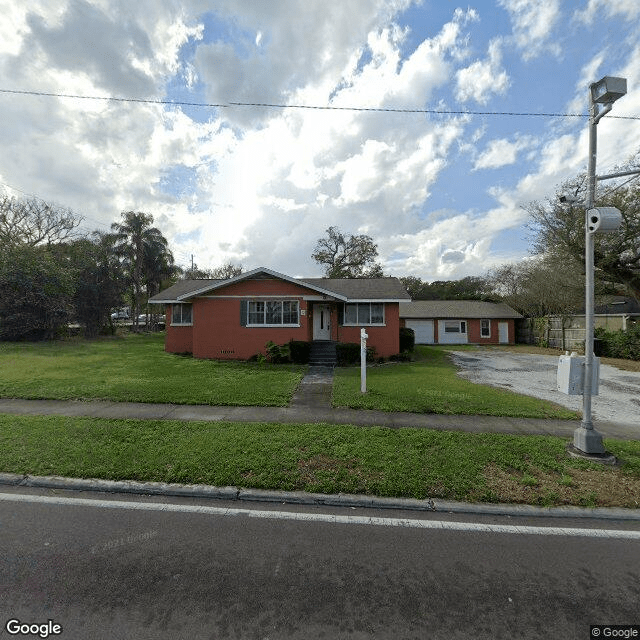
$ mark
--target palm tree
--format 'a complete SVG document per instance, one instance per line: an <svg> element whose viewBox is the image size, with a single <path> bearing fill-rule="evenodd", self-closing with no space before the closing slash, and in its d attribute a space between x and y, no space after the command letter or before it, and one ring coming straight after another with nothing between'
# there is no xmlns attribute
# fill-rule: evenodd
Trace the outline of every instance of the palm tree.
<svg viewBox="0 0 640 640"><path fill-rule="evenodd" d="M144 288L154 288L173 268L173 257L171 252L168 248L168 243L158 228L151 226L154 220L152 215L140 212L127 211L121 214L123 223L113 223L111 227L114 235L116 251L120 254L124 262L132 292L133 320L134 329L138 328L138 317Z"/></svg>

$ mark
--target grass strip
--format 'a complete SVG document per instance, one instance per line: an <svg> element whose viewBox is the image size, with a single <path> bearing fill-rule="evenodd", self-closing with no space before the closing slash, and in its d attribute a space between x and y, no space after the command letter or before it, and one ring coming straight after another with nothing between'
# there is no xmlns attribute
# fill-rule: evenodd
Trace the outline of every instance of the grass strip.
<svg viewBox="0 0 640 640"><path fill-rule="evenodd" d="M20 398L75 399L105 399L126 402L260 406L287 406L305 371L306 367L201 360L169 354L164 351L164 333L158 334L132 334L94 340L75 340L33 343L0 343L0 396Z"/></svg>
<svg viewBox="0 0 640 640"><path fill-rule="evenodd" d="M637 507L640 494L640 442L605 441L607 448L625 462L621 467L607 468L567 457L565 451L566 439L544 436L517 436L410 429L366 428L344 425L312 424L261 424L118 420L0 415L0 471L16 473L119 480L159 481L331 493L354 493L385 496L554 505L613 506Z"/></svg>
<svg viewBox="0 0 640 640"><path fill-rule="evenodd" d="M577 413L553 403L539 399L488 386L475 384L456 375L456 368L445 350L432 347L416 347L416 362L398 363L369 367L367 371L367 394L360 393L360 369L336 369L333 394L333 406L361 409L375 409L387 411L401 411L458 415L486 415L533 418L578 419Z"/></svg>

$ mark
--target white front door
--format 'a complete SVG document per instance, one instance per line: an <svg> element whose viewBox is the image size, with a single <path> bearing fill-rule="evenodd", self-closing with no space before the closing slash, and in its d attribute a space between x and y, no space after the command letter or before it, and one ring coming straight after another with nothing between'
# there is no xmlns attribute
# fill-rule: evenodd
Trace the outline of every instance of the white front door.
<svg viewBox="0 0 640 640"><path fill-rule="evenodd" d="M499 344L509 344L509 327L508 322L499 322Z"/></svg>
<svg viewBox="0 0 640 640"><path fill-rule="evenodd" d="M331 335L330 326L330 306L325 304L316 304L313 308L313 340L330 340Z"/></svg>

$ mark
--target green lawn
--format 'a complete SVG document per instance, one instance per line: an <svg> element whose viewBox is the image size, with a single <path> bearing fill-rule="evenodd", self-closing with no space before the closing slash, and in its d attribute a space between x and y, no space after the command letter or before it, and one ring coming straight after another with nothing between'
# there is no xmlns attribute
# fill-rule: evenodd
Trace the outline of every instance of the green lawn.
<svg viewBox="0 0 640 640"><path fill-rule="evenodd" d="M456 368L443 348L418 346L416 350L416 362L396 363L367 368L367 394L360 393L360 368L344 368L336 370L333 394L333 406L425 413L483 415L541 418L578 419L577 413L553 403L491 387L472 383L456 375Z"/></svg>
<svg viewBox="0 0 640 640"><path fill-rule="evenodd" d="M89 341L77 340L36 343L0 343L0 397L67 399L104 399L135 402L256 406L286 406L306 370L303 366L203 360L169 354L164 351L164 334L131 334ZM334 383L333 402L335 406L408 412L576 419L577 413L542 400L472 383L459 377L445 350L431 347L417 347L415 362L389 364L367 368L367 394L360 394L360 371L358 367L337 369Z"/></svg>
<svg viewBox="0 0 640 640"><path fill-rule="evenodd" d="M0 397L67 399L105 399L134 402L225 405L286 406L307 368L299 366L282 366L201 360L169 354L164 351L164 334L133 334L124 336L87 341L77 340L36 343L14 343L0 342Z"/></svg>
<svg viewBox="0 0 640 640"><path fill-rule="evenodd" d="M622 468L603 467L567 457L564 439L545 436L516 436L407 429L365 428L343 425L311 424L254 424L86 419L82 418L8 416L0 414L0 471L44 475L190 483L330 493L352 493L402 497L452 499L469 501L512 502L547 505L562 504L639 507L640 493L640 442L605 441L608 450L625 460Z"/></svg>

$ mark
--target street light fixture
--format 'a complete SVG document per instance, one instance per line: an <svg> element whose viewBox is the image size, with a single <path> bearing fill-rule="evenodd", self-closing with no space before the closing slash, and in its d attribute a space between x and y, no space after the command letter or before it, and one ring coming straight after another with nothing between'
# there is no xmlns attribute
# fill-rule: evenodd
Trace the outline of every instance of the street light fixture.
<svg viewBox="0 0 640 640"><path fill-rule="evenodd" d="M593 217L596 183L597 125L601 118L611 110L614 102L626 94L627 83L625 78L606 76L597 82L590 85L589 92L589 136L588 179L585 206L585 269L586 275L585 298L585 355L583 401L583 419L581 425L574 432L574 448L583 453L602 456L605 452L601 434L594 429L591 412L592 388L594 355L593 351L594 341L594 241L593 234L598 231L594 227ZM601 110L599 105L603 105Z"/></svg>
<svg viewBox="0 0 640 640"><path fill-rule="evenodd" d="M623 96L627 93L627 80L624 78L606 76L590 86L591 100L596 103L603 104L611 104Z"/></svg>

